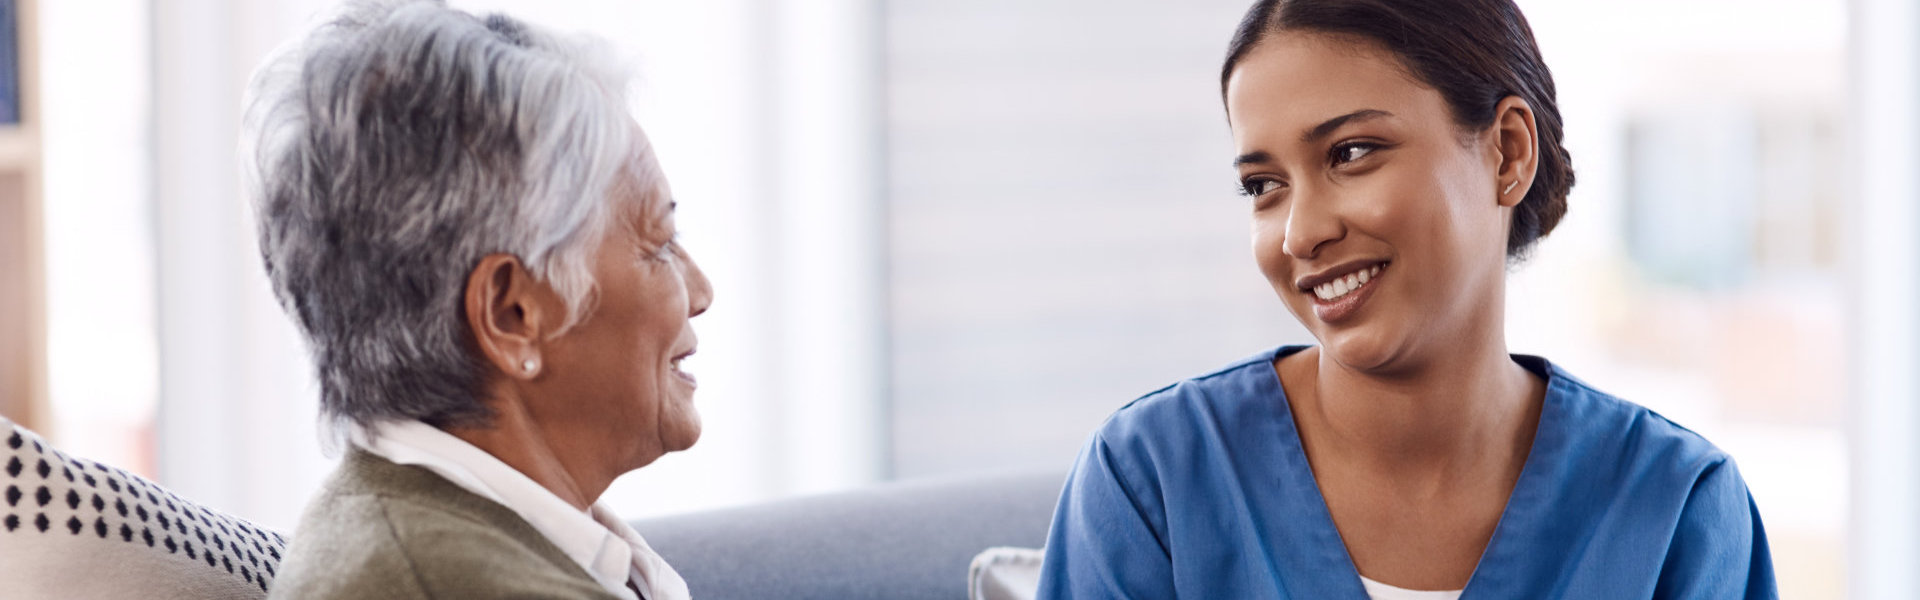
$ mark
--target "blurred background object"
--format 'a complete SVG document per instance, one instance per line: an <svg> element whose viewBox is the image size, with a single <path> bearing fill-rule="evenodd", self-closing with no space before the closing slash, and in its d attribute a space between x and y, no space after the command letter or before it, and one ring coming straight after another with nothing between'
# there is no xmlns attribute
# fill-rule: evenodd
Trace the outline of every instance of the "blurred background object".
<svg viewBox="0 0 1920 600"><path fill-rule="evenodd" d="M634 55L644 74L634 101L680 199L685 240L715 282L717 303L698 323L705 436L698 446L619 482L608 493L631 516L669 514L914 477L989 470L1067 468L1089 430L1131 398L1275 345L1311 341L1270 291L1247 254L1247 206L1236 196L1218 85L1218 61L1246 0L706 0L453 0L453 5L606 36ZM1558 85L1578 177L1567 219L1511 277L1509 343L1699 431L1735 456L1768 523L1784 598L1920 598L1920 315L1920 8L1907 0L1521 0ZM184 495L274 527L288 528L330 464L315 427L314 386L299 339L265 287L234 165L240 95L252 66L329 4L318 0L0 0L0 17L17 17L0 50L0 122L10 81L18 81L18 123L0 125L0 408L76 452L157 477Z"/></svg>
<svg viewBox="0 0 1920 600"><path fill-rule="evenodd" d="M0 0L0 413L22 419L44 419L47 412L44 225L42 193L43 176L38 95L21 91L38 89L38 21L35 0Z"/></svg>

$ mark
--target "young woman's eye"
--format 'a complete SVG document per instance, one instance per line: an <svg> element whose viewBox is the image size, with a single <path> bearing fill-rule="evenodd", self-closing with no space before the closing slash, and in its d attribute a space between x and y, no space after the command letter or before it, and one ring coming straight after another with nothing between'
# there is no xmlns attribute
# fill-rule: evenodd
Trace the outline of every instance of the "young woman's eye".
<svg viewBox="0 0 1920 600"><path fill-rule="evenodd" d="M1251 179L1243 180L1240 185L1239 194L1248 197L1258 197L1278 189L1282 186L1278 180L1262 178Z"/></svg>
<svg viewBox="0 0 1920 600"><path fill-rule="evenodd" d="M1330 152L1330 163L1336 166L1360 160L1380 148L1378 144L1363 142L1351 142L1335 146Z"/></svg>

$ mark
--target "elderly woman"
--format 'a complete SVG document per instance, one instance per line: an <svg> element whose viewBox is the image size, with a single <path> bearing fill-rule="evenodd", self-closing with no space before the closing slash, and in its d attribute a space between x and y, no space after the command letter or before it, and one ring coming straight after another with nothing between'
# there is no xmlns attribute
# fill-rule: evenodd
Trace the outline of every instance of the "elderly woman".
<svg viewBox="0 0 1920 600"><path fill-rule="evenodd" d="M693 378L678 367L697 345L689 322L712 301L709 283L675 239L674 204L646 137L626 109L627 75L596 42L559 38L505 16L477 17L424 1L356 4L268 61L250 87L246 141L264 261L277 295L307 339L320 376L322 413L352 441L340 465L307 509L271 595L278 598L685 598L686 584L642 539L596 499L616 477L693 444L700 434Z"/></svg>

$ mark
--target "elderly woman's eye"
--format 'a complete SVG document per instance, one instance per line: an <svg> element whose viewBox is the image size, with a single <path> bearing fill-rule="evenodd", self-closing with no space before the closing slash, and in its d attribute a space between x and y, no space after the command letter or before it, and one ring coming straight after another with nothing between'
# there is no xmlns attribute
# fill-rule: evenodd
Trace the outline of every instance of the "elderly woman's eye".
<svg viewBox="0 0 1920 600"><path fill-rule="evenodd" d="M662 262L670 261L674 256L673 242L662 243L645 242L636 248L637 257L647 261Z"/></svg>
<svg viewBox="0 0 1920 600"><path fill-rule="evenodd" d="M676 234L667 241L658 245L653 253L653 258L663 262L672 260L676 258L680 255L680 249L678 235Z"/></svg>
<svg viewBox="0 0 1920 600"><path fill-rule="evenodd" d="M1364 142L1354 142L1337 145L1330 151L1330 162L1335 166L1360 160L1380 148L1379 144Z"/></svg>

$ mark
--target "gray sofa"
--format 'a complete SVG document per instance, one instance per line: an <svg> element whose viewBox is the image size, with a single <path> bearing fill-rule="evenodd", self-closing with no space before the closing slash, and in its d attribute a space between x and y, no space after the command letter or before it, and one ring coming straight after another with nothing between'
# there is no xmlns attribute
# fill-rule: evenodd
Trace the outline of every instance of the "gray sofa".
<svg viewBox="0 0 1920 600"><path fill-rule="evenodd" d="M922 480L873 486L858 491L785 500L746 507L633 522L635 526L687 581L698 600L763 599L796 600L822 599L959 600L966 598L968 566L975 555L993 546L1041 547L1065 475L1057 471ZM0 415L0 583L0 598L175 598L257 600L265 595L288 543L284 535L197 505L149 481L108 465L69 456Z"/></svg>
<svg viewBox="0 0 1920 600"><path fill-rule="evenodd" d="M934 479L885 484L850 492L800 498L738 508L664 518L637 520L632 524L687 581L693 597L702 600L853 600L963 600L967 594L967 572L972 557L993 546L1041 547L1065 474L1054 471Z"/></svg>

